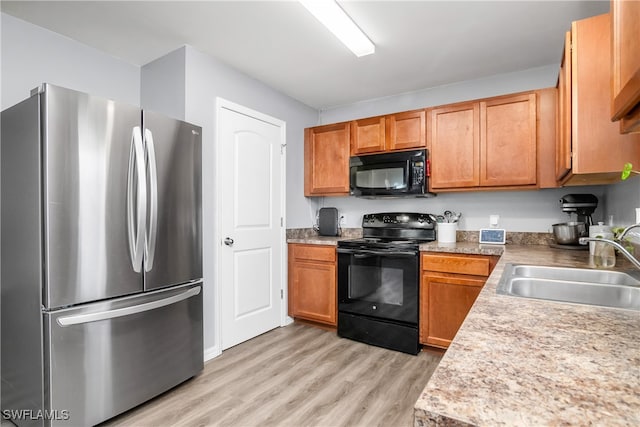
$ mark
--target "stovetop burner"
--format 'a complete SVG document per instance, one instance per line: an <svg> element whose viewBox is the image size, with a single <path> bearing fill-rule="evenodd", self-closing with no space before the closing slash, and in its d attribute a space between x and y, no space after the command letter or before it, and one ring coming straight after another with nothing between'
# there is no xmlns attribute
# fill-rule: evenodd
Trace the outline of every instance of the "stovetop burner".
<svg viewBox="0 0 640 427"><path fill-rule="evenodd" d="M363 238L338 241L338 246L352 248L416 248L422 243L436 240L436 220L434 215L421 213L376 213L364 215L362 223L363 233Z"/></svg>

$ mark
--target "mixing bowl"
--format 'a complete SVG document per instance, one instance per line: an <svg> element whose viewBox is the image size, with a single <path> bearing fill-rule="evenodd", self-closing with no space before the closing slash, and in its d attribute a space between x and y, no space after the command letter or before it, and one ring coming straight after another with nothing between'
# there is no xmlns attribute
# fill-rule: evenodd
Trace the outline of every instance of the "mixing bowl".
<svg viewBox="0 0 640 427"><path fill-rule="evenodd" d="M552 224L554 238L558 244L569 245L579 245L579 238L587 236L586 224L583 222L568 222L564 223Z"/></svg>

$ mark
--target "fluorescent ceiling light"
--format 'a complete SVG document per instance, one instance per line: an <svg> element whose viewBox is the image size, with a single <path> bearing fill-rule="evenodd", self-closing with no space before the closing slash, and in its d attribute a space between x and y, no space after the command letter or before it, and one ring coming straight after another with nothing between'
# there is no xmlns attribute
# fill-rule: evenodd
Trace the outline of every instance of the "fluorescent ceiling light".
<svg viewBox="0 0 640 427"><path fill-rule="evenodd" d="M375 53L375 46L335 1L336 0L299 0L300 3L325 26L346 46L358 57L369 55Z"/></svg>

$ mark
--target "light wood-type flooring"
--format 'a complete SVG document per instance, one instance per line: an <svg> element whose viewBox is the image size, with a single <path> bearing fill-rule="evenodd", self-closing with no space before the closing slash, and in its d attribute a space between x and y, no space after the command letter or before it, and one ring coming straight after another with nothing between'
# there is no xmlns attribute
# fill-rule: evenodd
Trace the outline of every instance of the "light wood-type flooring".
<svg viewBox="0 0 640 427"><path fill-rule="evenodd" d="M413 406L442 356L429 352L423 352L416 356L388 350L337 337L335 331L328 331L302 324L295 323L286 327L276 329L225 351L218 357L206 363L201 374L164 394L105 423L110 426L366 426L408 427L413 425Z"/></svg>

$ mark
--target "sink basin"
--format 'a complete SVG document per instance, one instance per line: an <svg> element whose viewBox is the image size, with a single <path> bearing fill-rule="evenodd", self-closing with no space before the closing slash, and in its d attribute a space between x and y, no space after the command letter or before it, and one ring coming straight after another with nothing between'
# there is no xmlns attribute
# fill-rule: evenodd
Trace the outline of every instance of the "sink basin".
<svg viewBox="0 0 640 427"><path fill-rule="evenodd" d="M507 295L522 297L600 306L635 310L640 312L640 280L627 273L616 271L589 269L555 267L515 264L507 264L498 284L497 293Z"/></svg>

